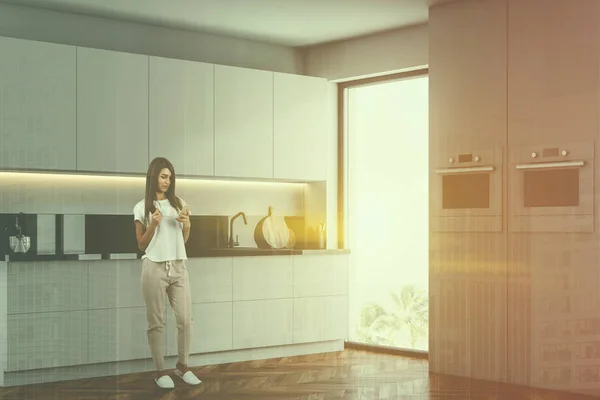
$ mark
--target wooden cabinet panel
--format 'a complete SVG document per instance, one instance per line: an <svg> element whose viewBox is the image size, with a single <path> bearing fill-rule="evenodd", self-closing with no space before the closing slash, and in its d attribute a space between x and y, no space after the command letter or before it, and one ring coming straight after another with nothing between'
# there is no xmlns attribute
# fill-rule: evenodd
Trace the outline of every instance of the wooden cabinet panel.
<svg viewBox="0 0 600 400"><path fill-rule="evenodd" d="M560 143L596 139L598 134L599 92L600 75L598 65L600 54L600 4L593 0L566 2L558 0L524 0L509 2L508 29L508 77L510 85L508 95L508 142L511 146L535 144L551 144L556 141Z"/></svg>
<svg viewBox="0 0 600 400"><path fill-rule="evenodd" d="M521 195L509 199L509 208L516 214L530 214L509 221L511 231L523 231L509 233L508 260L508 360L509 382L575 392L597 393L600 386L597 372L587 367L599 359L578 350L579 343L593 341L598 336L579 329L585 325L593 326L598 314L597 294L600 288L596 271L599 257L597 223L589 212L597 209L597 196L592 193L593 186L598 187L598 174L594 172L593 185L589 171L581 170L588 178L580 188L581 206L576 209L578 216L566 207L524 209ZM567 2L556 0L510 0L508 11L508 77L509 81L508 104L508 141L511 155L524 162L532 152L531 148L552 148L567 143L576 143L591 154L597 154L600 111L600 31L600 3L590 0ZM510 195L522 191L519 174L514 173L515 164L511 164ZM597 164L586 159L586 168L595 169ZM553 216L560 208L568 210L563 216ZM545 155L540 154L539 163Z"/></svg>
<svg viewBox="0 0 600 400"><path fill-rule="evenodd" d="M474 149L500 149L506 146L507 84L507 0L492 0L483 2L463 1L441 4L430 8L429 30L430 46L430 164L433 171L452 154L470 153ZM495 232L478 232L474 234L463 232L430 232L430 369L435 372L498 381L506 381L506 294L506 232L505 217L494 222ZM441 196L439 182L431 181L431 195ZM500 190L505 191L505 179Z"/></svg>
<svg viewBox="0 0 600 400"><path fill-rule="evenodd" d="M468 334L469 327L467 309L468 311L467 283L460 279L437 278L434 274L430 279L429 302L430 306L429 321L430 343L429 347L430 361L430 368L437 373L454 375L466 377L470 375L470 356L471 348L469 347Z"/></svg>
<svg viewBox="0 0 600 400"><path fill-rule="evenodd" d="M436 157L452 149L468 149L493 148L504 145L506 141L507 63L507 41L506 0L480 1L462 1L435 6L430 9L428 29L429 35L430 137L430 146L432 150L432 160L439 161Z"/></svg>
<svg viewBox="0 0 600 400"><path fill-rule="evenodd" d="M481 379L491 381L507 381L507 343L506 339L507 325L507 285L504 273L494 277L490 274L484 279L470 281L467 288L468 304L468 318L469 356L470 376L475 379ZM495 266L500 268L500 274L505 267L504 259L500 258ZM496 258L499 252L495 252Z"/></svg>

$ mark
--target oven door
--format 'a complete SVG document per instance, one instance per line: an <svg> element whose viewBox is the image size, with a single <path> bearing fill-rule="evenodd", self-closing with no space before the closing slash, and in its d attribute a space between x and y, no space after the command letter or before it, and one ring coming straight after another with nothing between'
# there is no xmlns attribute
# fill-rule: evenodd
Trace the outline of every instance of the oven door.
<svg viewBox="0 0 600 400"><path fill-rule="evenodd" d="M551 147L530 147L517 150L511 162L511 184L510 188L511 198L511 230L525 232L594 232L594 143L578 143Z"/></svg>
<svg viewBox="0 0 600 400"><path fill-rule="evenodd" d="M432 208L432 231L448 231L497 232L502 230L502 173L501 150L484 152L479 152L489 157L472 157L469 153L465 158L463 154L447 158L450 164L459 165L450 167L446 166L432 170L433 183L431 196ZM461 163L463 159L467 161Z"/></svg>

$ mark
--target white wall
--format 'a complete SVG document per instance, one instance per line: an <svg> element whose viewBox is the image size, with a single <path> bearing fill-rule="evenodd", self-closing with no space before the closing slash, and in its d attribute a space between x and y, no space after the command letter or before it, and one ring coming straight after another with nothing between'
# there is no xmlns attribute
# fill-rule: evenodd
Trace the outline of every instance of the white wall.
<svg viewBox="0 0 600 400"><path fill-rule="evenodd" d="M331 132L329 138L329 158L327 166L326 205L326 211L327 215L326 224L326 228L327 248L338 248L338 228L337 230L338 212L338 156L338 130L337 109L338 105L337 92L337 85L332 84L330 90L329 95L330 103L329 103L331 119L328 132Z"/></svg>
<svg viewBox="0 0 600 400"><path fill-rule="evenodd" d="M303 62L302 51L286 47L246 40L218 36L201 33L86 16L5 4L0 4L0 36L12 37L111 50L159 56L273 71L302 74Z"/></svg>
<svg viewBox="0 0 600 400"><path fill-rule="evenodd" d="M388 73L392 71L404 71L426 66L428 62L429 45L427 25L419 25L412 27L400 29L354 39L335 42L311 47L304 49L305 55L305 63L304 70L307 75L323 77L332 80L341 81L361 77Z"/></svg>
<svg viewBox="0 0 600 400"><path fill-rule="evenodd" d="M380 75L396 71L403 71L420 68L428 65L429 48L427 24L411 27L363 37L314 46L303 49L305 60L304 70L306 75L323 77L332 81L344 81L366 76ZM332 149L329 167L326 193L327 225L327 248L337 247L337 133L331 135L331 143ZM333 110L337 109L337 89L332 89L331 97ZM337 119L331 123L332 132L337 132Z"/></svg>

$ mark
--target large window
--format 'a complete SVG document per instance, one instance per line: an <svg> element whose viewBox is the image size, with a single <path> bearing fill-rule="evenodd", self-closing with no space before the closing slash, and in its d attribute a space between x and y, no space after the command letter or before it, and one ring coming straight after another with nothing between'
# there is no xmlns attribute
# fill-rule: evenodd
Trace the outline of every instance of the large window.
<svg viewBox="0 0 600 400"><path fill-rule="evenodd" d="M347 106L345 111L346 217L347 246L351 249L350 340L367 344L381 345L428 351L428 169L429 140L428 125L428 76L421 76L348 88L345 97Z"/></svg>

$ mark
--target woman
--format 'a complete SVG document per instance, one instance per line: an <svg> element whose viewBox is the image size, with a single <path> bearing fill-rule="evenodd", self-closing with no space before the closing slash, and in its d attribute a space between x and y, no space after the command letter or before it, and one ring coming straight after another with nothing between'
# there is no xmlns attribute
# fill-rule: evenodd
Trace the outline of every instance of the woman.
<svg viewBox="0 0 600 400"><path fill-rule="evenodd" d="M167 159L161 157L153 159L149 166L146 179L145 199L134 205L134 216L138 247L145 252L142 258L142 271L141 284L146 307L148 326L147 334L151 352L156 368L155 381L160 388L174 388L174 382L165 370L164 365L165 342L164 337L165 313L165 299L167 295L175 315L178 332L178 351L179 357L174 373L188 384L195 385L202 383L187 366L190 348L192 318L191 299L186 261L187 257L185 243L189 239L190 229L189 210L184 201L175 195L175 174L173 166Z"/></svg>

